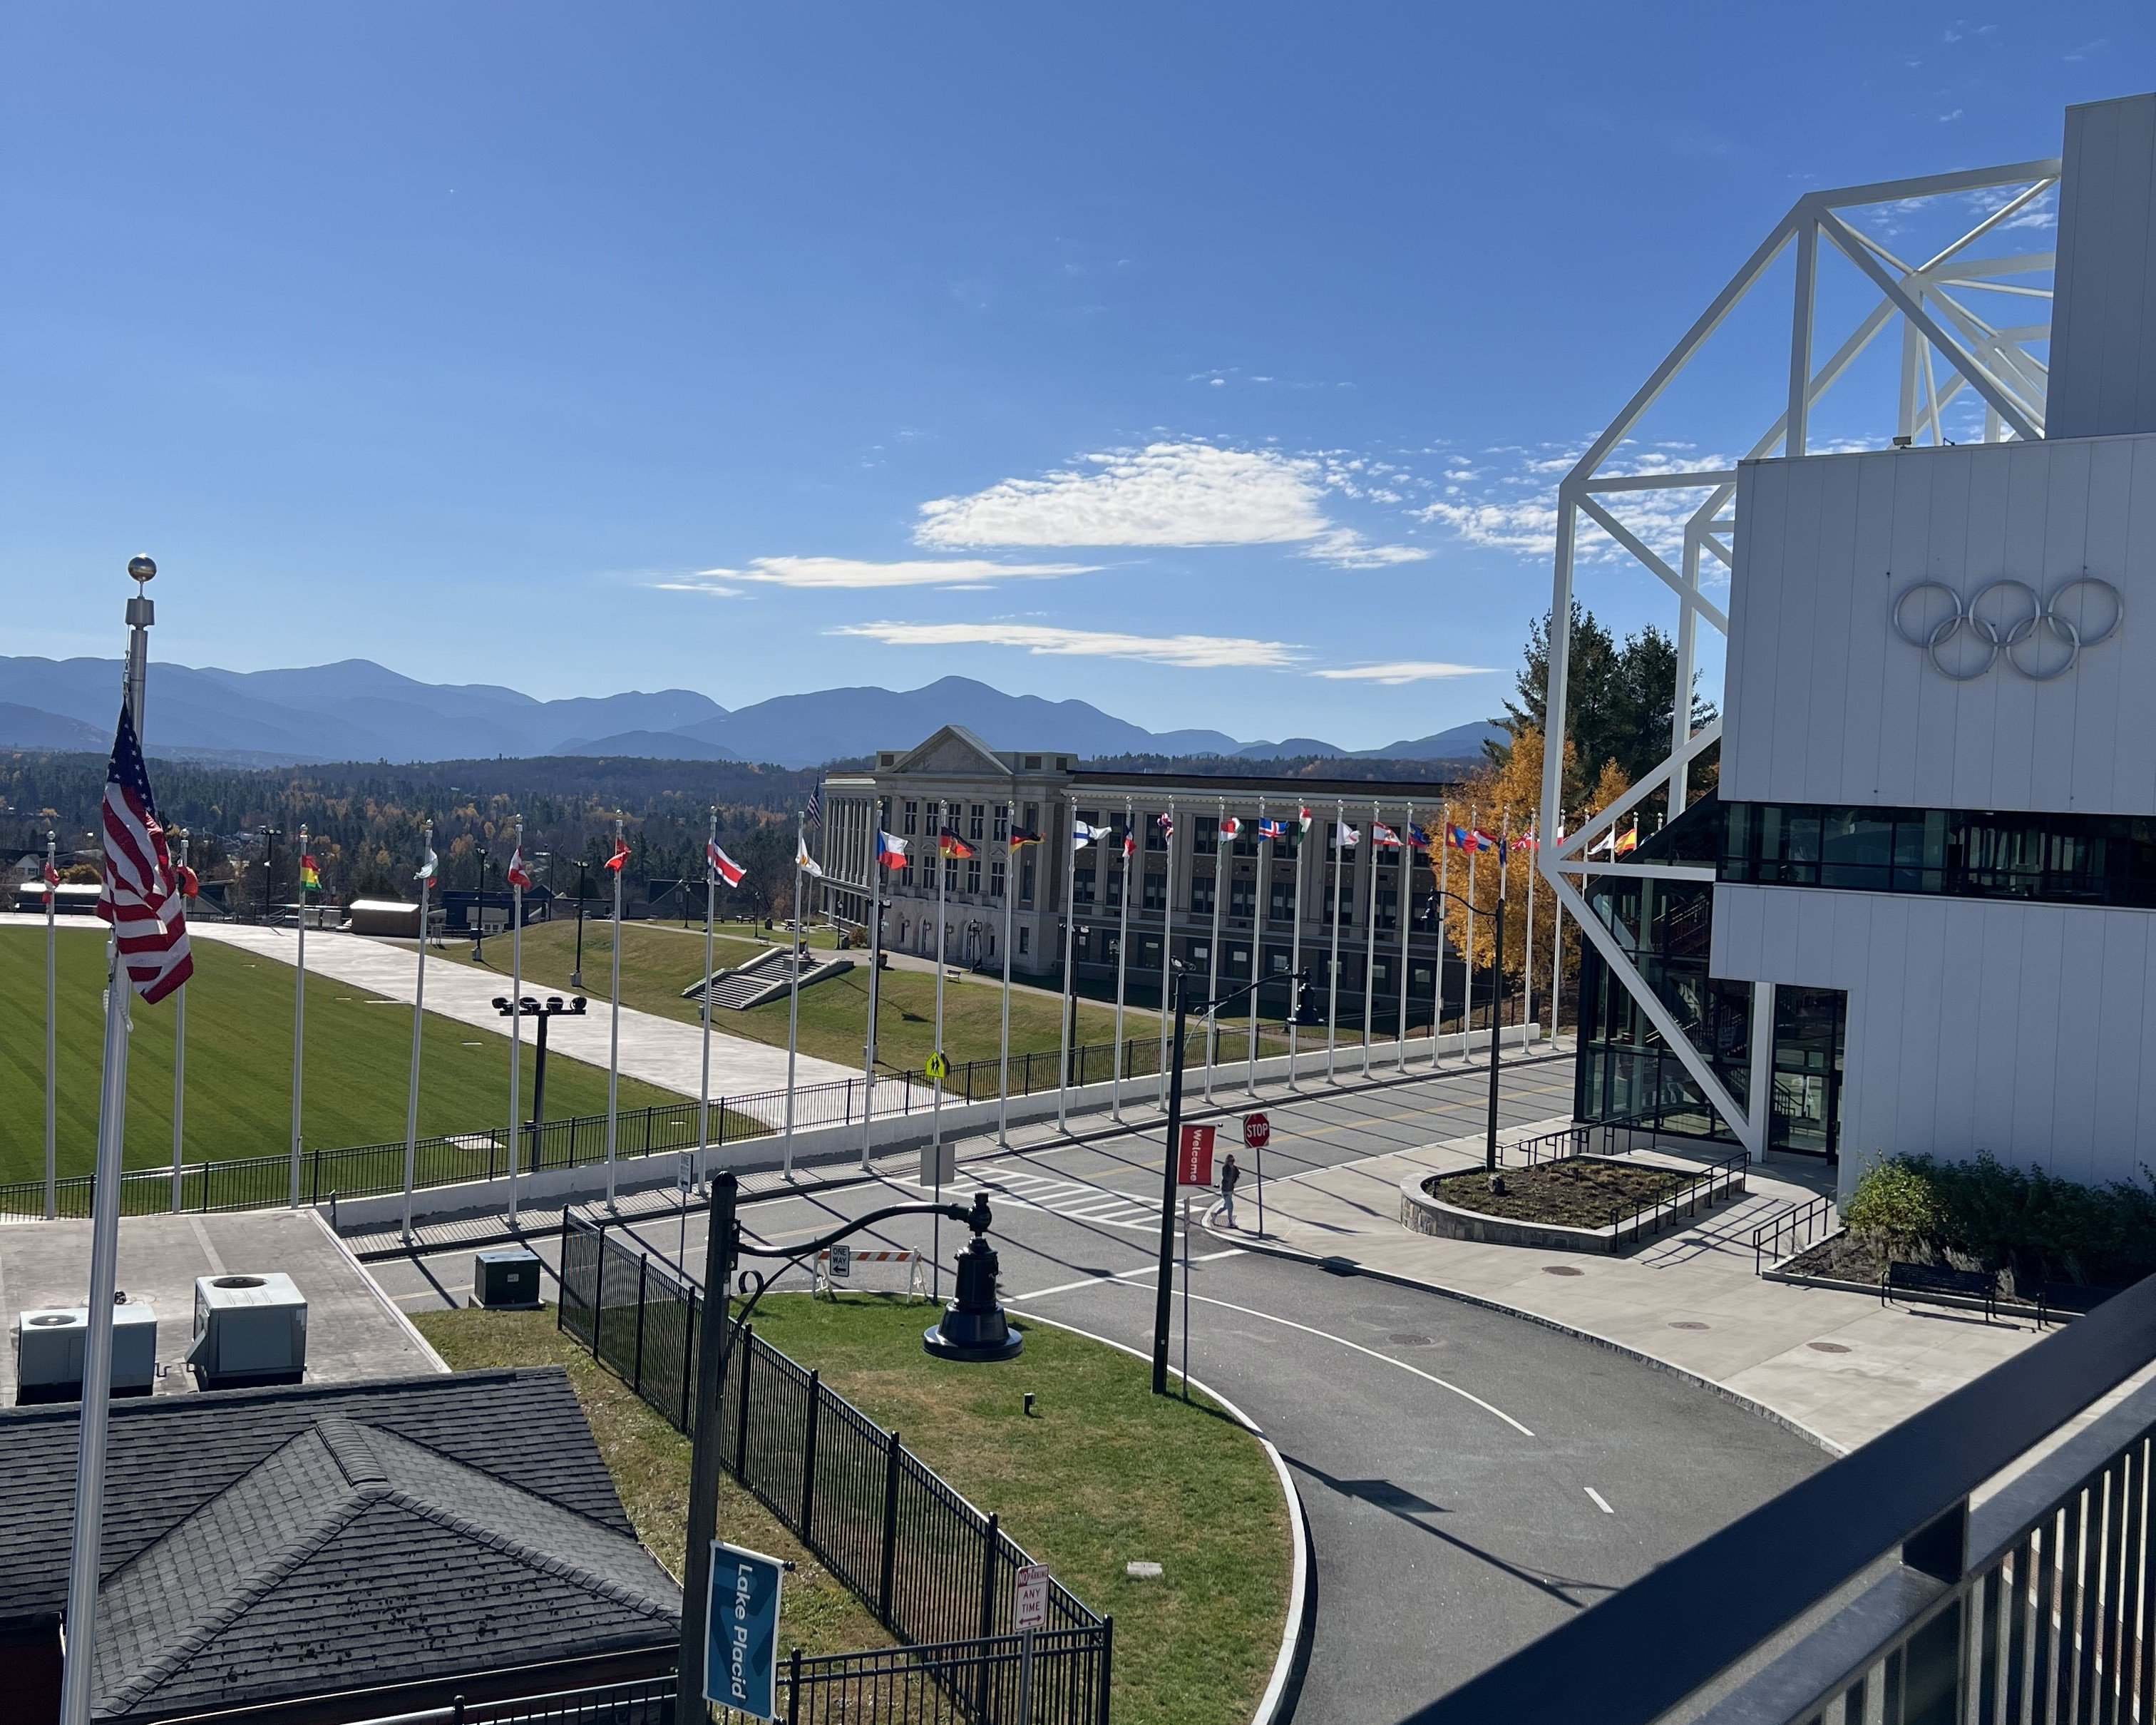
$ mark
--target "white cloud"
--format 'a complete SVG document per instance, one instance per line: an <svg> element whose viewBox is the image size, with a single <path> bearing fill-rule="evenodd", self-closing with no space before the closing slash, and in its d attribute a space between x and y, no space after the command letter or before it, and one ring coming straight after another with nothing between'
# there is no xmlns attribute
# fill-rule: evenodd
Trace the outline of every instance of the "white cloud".
<svg viewBox="0 0 2156 1725"><path fill-rule="evenodd" d="M1429 661L1401 661L1364 666L1317 670L1309 675L1329 680L1371 681L1387 686L1400 686L1421 681L1496 674L1495 669Z"/></svg>
<svg viewBox="0 0 2156 1725"><path fill-rule="evenodd" d="M1081 465L1033 479L1008 479L975 494L932 501L921 507L915 542L937 550L995 546L1080 547L1117 546L1171 547L1303 545L1302 555L1344 567L1372 567L1428 557L1418 547L1372 545L1359 532L1333 521L1323 505L1328 490L1353 490L1352 475L1358 464L1193 443L1166 443L1086 455Z"/></svg>
<svg viewBox="0 0 2156 1725"><path fill-rule="evenodd" d="M1470 485L1449 485L1448 495L1412 512L1420 520L1449 528L1471 545L1548 558L1554 551L1558 516L1554 480L1576 465L1580 450L1552 447L1543 449L1492 449ZM1672 563L1681 553L1685 525L1708 493L1701 487L1604 493L1597 500L1640 539ZM1733 465L1729 457L1677 444L1642 448L1629 439L1614 451L1604 470L1609 475L1725 470ZM1582 516L1578 553L1584 560L1605 560L1626 555L1595 523Z"/></svg>
<svg viewBox="0 0 2156 1725"><path fill-rule="evenodd" d="M731 598L741 596L740 589L724 585L716 581L700 578L692 580L673 580L656 582L654 585L657 591L691 592L718 598Z"/></svg>
<svg viewBox="0 0 2156 1725"><path fill-rule="evenodd" d="M1250 639L1188 634L1159 637L1020 624L923 624L874 622L833 629L831 634L871 639L891 645L925 646L981 644L1019 648L1035 655L1110 657L1189 668L1284 668L1292 664L1297 654L1289 644Z"/></svg>
<svg viewBox="0 0 2156 1725"><path fill-rule="evenodd" d="M774 557L753 559L746 568L701 571L696 580L738 581L809 589L867 589L937 586L983 587L1005 579L1057 578L1096 572L1100 565L1068 562L1012 564L988 560L918 560L882 562L827 557ZM669 587L686 588L687 583L669 583Z"/></svg>

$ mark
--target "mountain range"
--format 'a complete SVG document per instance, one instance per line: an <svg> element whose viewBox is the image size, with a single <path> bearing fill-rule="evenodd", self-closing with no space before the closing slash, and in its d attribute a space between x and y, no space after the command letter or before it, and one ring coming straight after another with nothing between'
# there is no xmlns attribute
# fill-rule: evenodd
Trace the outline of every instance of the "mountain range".
<svg viewBox="0 0 2156 1725"><path fill-rule="evenodd" d="M1210 729L1150 732L1084 702L1013 695L954 675L910 691L856 686L780 696L732 711L685 689L543 701L501 685L425 684L361 659L319 667L247 672L155 664L141 718L149 754L264 766L376 759L401 762L493 757L578 756L746 761L799 768L918 743L943 724L962 724L999 749L1055 749L1088 758L1138 753L1264 758L1311 757L1430 760L1473 759L1499 727L1480 721L1371 750L1349 751L1313 738L1245 742ZM109 748L122 670L119 660L0 656L0 747L102 751Z"/></svg>

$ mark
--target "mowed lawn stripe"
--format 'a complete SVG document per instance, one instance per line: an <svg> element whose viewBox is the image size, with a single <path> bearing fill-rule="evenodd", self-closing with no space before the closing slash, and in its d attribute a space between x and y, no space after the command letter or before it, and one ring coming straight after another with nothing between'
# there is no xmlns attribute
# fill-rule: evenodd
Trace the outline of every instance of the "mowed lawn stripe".
<svg viewBox="0 0 2156 1725"><path fill-rule="evenodd" d="M293 969L206 939L194 943L194 978L188 986L185 1158L191 1162L283 1153L289 1148ZM411 1029L410 1010L354 986L309 976L304 1135L310 1149L400 1141L404 1135ZM0 928L0 1181L42 1178L44 1165L44 937L41 929ZM94 1161L102 1044L105 942L101 929L64 928L59 936L57 1161L62 1175L90 1172ZM425 1136L506 1126L508 1039L428 1013L424 1029L419 1131ZM172 1153L173 1002L134 1008L126 1159L128 1167L168 1166ZM547 1117L603 1114L608 1086L604 1069L549 1054ZM619 1093L624 1109L681 1101L680 1096L624 1077ZM523 1063L523 1114L528 1117L535 1062L528 1038Z"/></svg>

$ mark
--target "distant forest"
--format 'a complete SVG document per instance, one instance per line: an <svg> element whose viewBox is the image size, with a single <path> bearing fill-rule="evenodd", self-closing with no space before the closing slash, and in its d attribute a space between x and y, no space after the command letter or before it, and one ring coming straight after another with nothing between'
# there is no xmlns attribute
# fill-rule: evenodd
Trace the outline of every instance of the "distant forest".
<svg viewBox="0 0 2156 1725"><path fill-rule="evenodd" d="M1440 784L1457 782L1483 768L1482 761L1378 759L1321 756L1256 759L1208 755L1185 756L1137 753L1090 759L1082 763L1087 770L1125 773L1143 773L1176 776L1292 778Z"/></svg>
<svg viewBox="0 0 2156 1725"><path fill-rule="evenodd" d="M424 820L433 819L441 884L469 889L480 885L480 847L487 850L486 885L501 887L516 814L524 815L527 854L548 858L539 883L573 894L580 858L593 895L607 890L598 866L611 851L613 818L623 816L632 880L702 879L701 852L712 807L718 808L721 845L751 869L747 901L732 896L729 910L783 911L791 893L793 821L819 774L728 762L627 760L569 757L384 766L370 762L260 770L152 759L151 778L164 824L189 833L191 862L205 880L234 880L242 903L262 901L267 827L279 830L267 891L271 901L290 902L296 886L296 832L305 825L329 897L413 897ZM8 859L42 850L48 825L58 831L62 864L93 865L106 759L90 754L0 752L0 844Z"/></svg>

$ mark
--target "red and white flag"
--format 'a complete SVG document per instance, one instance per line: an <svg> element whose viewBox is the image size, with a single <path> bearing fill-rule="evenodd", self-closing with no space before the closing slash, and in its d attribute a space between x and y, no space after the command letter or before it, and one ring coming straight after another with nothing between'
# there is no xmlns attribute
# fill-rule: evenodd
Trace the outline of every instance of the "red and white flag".
<svg viewBox="0 0 2156 1725"><path fill-rule="evenodd" d="M630 847L624 838L617 837L616 848L613 855L607 859L603 865L606 870L619 873L623 870L630 854Z"/></svg>
<svg viewBox="0 0 2156 1725"><path fill-rule="evenodd" d="M1241 824L1237 818L1231 815L1221 818L1218 831L1219 843L1225 844L1232 842L1239 837L1241 830Z"/></svg>
<svg viewBox="0 0 2156 1725"><path fill-rule="evenodd" d="M711 872L730 888L738 886L745 875L745 868L733 860L712 840L707 840L706 850L707 864Z"/></svg>
<svg viewBox="0 0 2156 1725"><path fill-rule="evenodd" d="M1382 822L1373 820L1371 830L1373 845L1381 848L1398 848L1402 841L1395 830Z"/></svg>
<svg viewBox="0 0 2156 1725"><path fill-rule="evenodd" d="M49 855L43 865L42 876L44 886L44 897L49 906L53 902L60 877Z"/></svg>
<svg viewBox="0 0 2156 1725"><path fill-rule="evenodd" d="M509 863L506 877L508 884L512 889L530 890L534 885L533 879L526 865L522 850L520 845L513 852Z"/></svg>
<svg viewBox="0 0 2156 1725"><path fill-rule="evenodd" d="M183 985L192 975L192 960L182 906L163 830L155 817L154 801L129 707L123 703L103 800L101 824L106 866L96 914L114 927L117 951L132 986L146 1003L155 1004Z"/></svg>

